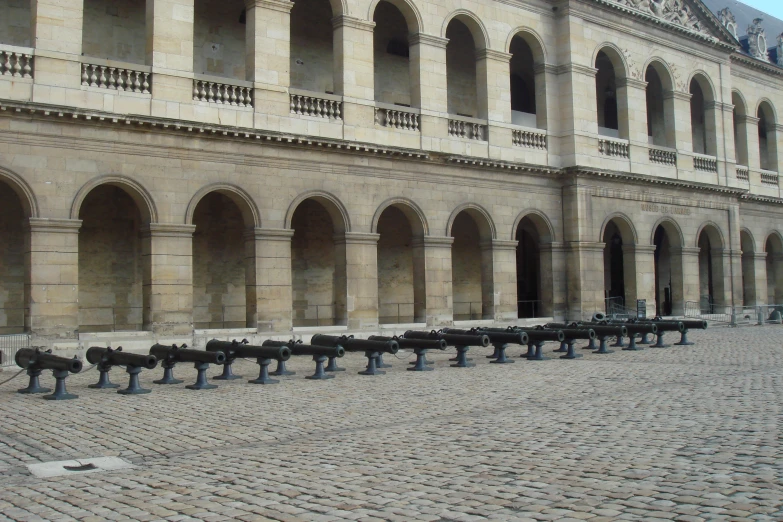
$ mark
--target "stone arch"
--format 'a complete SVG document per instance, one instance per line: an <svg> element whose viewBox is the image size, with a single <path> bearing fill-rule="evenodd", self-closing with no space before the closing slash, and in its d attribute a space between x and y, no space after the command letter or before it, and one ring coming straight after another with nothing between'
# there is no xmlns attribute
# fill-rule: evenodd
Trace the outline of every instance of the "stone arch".
<svg viewBox="0 0 783 522"><path fill-rule="evenodd" d="M346 15L346 16L350 14L348 5L346 0L329 0L332 10L333 17L341 16Z"/></svg>
<svg viewBox="0 0 783 522"><path fill-rule="evenodd" d="M154 223L158 222L158 212L154 201L149 191L142 185L138 182L128 177L116 175L107 175L95 178L87 182L80 188L75 197L72 204L70 216L71 219L78 219L83 201L92 190L101 185L109 185L119 187L128 194L135 202L141 214L142 221L148 223Z"/></svg>
<svg viewBox="0 0 783 522"><path fill-rule="evenodd" d="M466 203L457 207L451 214L447 222L446 231L446 236L451 236L453 224L455 219L462 211L466 211L474 220L479 229L482 241L492 240L497 238L495 225L489 213L480 205L473 203Z"/></svg>
<svg viewBox="0 0 783 522"><path fill-rule="evenodd" d="M740 248L743 253L755 253L757 249L756 245L756 241L754 236L750 229L746 227L742 227L740 230Z"/></svg>
<svg viewBox="0 0 783 522"><path fill-rule="evenodd" d="M463 23L470 31L473 37L475 47L477 51L491 48L489 34L479 17L470 11L465 9L458 9L449 14L444 21L441 32L441 37L446 38L447 29L451 21L456 19Z"/></svg>
<svg viewBox="0 0 783 522"><path fill-rule="evenodd" d="M510 239L515 240L520 222L525 218L529 218L535 226L539 235L539 239L541 243L550 243L556 241L556 234L549 218L540 210L530 208L524 210L517 216L511 229Z"/></svg>
<svg viewBox="0 0 783 522"><path fill-rule="evenodd" d="M541 37L536 31L529 27L525 26L521 26L514 29L510 32L505 44L504 51L508 53L510 52L511 44L514 37L520 37L527 43L531 50L536 64L540 64L547 63L547 57L546 48Z"/></svg>
<svg viewBox="0 0 783 522"><path fill-rule="evenodd" d="M736 89L732 89L732 103L737 111L737 114L742 115L747 115L747 109L748 105L745 97L740 91Z"/></svg>
<svg viewBox="0 0 783 522"><path fill-rule="evenodd" d="M422 209L414 202L408 198L394 197L386 200L380 205L374 214L371 223L371 233L377 233L378 223L383 212L389 207L393 206L399 209L408 219L413 230L415 236L421 237L429 235L429 225Z"/></svg>
<svg viewBox="0 0 783 522"><path fill-rule="evenodd" d="M14 172L6 168L0 167L0 181L5 182L17 195L21 203L25 213L25 217L30 217L35 218L40 217L40 214L37 199L32 189L26 181L20 176Z"/></svg>
<svg viewBox="0 0 783 522"><path fill-rule="evenodd" d="M713 81L707 73L701 70L695 70L690 76L687 83L689 89L691 84L691 83L695 81L701 89L704 95L706 101L715 101L716 97L716 90Z"/></svg>
<svg viewBox="0 0 783 522"><path fill-rule="evenodd" d="M378 4L382 1L386 1L395 6L402 14L406 21L408 26L408 30L411 35L423 32L423 21L419 9L414 3L409 0L372 0L369 7L367 20L372 22Z"/></svg>
<svg viewBox="0 0 783 522"><path fill-rule="evenodd" d="M759 285L756 280L756 241L751 231L744 226L740 231L741 269L743 294L742 299L743 306L752 306L758 304L766 300L761 298Z"/></svg>
<svg viewBox="0 0 783 522"><path fill-rule="evenodd" d="M763 249L766 254L767 299L768 304L780 304L783 300L783 236L776 230L772 230L766 237Z"/></svg>
<svg viewBox="0 0 783 522"><path fill-rule="evenodd" d="M759 115L758 114L763 111L766 118L770 119L769 123L777 123L777 117L775 107L774 105L768 98L764 97L759 100L757 104L755 114Z"/></svg>
<svg viewBox="0 0 783 522"><path fill-rule="evenodd" d="M322 204L332 219L336 234L337 233L351 232L351 224L349 215L344 205L337 197L330 193L323 191L308 191L297 196L289 206L285 219L285 228L291 229L293 216L298 206L304 201L308 199L312 199Z"/></svg>
<svg viewBox="0 0 783 522"><path fill-rule="evenodd" d="M606 228L610 222L614 221L620 232L624 244L638 244L638 235L631 219L625 214L618 211L607 216L601 226L599 235L598 242L603 242L603 239Z"/></svg>
<svg viewBox="0 0 783 522"><path fill-rule="evenodd" d="M662 58L653 56L649 58L642 68L645 74L649 67L653 67L663 84L664 89L671 91L675 90L675 85L671 68L667 62Z"/></svg>
<svg viewBox="0 0 783 522"><path fill-rule="evenodd" d="M698 229L695 238L695 242L694 246L698 247L699 239L703 231L706 234L713 248L724 248L725 246L724 234L719 225L712 221L708 221L701 224Z"/></svg>
<svg viewBox="0 0 783 522"><path fill-rule="evenodd" d="M219 193L227 197L235 203L242 214L246 228L257 228L261 227L260 212L252 197L244 190L237 186L231 184L221 183L214 183L201 188L191 199L187 207L185 217L185 224L193 224L193 218L196 208L201 200L210 193L215 192Z"/></svg>
<svg viewBox="0 0 783 522"><path fill-rule="evenodd" d="M685 246L684 234L681 227L677 221L670 217L665 216L658 219L653 226L651 230L650 244L654 244L654 238L657 227L662 226L675 247L681 247Z"/></svg>
<svg viewBox="0 0 783 522"><path fill-rule="evenodd" d="M614 44L610 42L604 42L597 46L593 54L591 63L591 67L595 67L596 62L598 58L599 53L603 52L610 60L618 78L625 78L629 76L628 71L628 66L623 52Z"/></svg>
<svg viewBox="0 0 783 522"><path fill-rule="evenodd" d="M783 253L783 234L776 230L772 230L766 235L764 243L763 249L766 253L766 247L772 240L772 244L780 249L781 253Z"/></svg>

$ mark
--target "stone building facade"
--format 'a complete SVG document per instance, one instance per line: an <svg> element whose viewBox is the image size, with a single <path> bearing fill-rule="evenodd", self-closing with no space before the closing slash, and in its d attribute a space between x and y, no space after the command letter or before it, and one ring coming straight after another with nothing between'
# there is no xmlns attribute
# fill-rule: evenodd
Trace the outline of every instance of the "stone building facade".
<svg viewBox="0 0 783 522"><path fill-rule="evenodd" d="M68 348L99 334L161 340L186 338L201 330L229 330L272 335L327 325L359 332L412 323L434 327L468 321L515 322L525 318L585 318L611 304L646 299L648 314L682 314L688 306L709 310L783 302L783 202L778 174L783 166L783 73L774 48L783 39L748 28L746 37L698 0L371 0L0 0L0 333L30 331L36 343Z"/></svg>

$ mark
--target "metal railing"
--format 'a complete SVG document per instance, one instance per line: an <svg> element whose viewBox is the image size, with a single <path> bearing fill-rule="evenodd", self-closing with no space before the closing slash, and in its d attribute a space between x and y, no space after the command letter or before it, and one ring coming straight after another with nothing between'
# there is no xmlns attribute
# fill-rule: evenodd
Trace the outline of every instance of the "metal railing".
<svg viewBox="0 0 783 522"><path fill-rule="evenodd" d="M540 314L543 307L543 300L521 300L517 301L518 307L518 318L533 318L540 317Z"/></svg>
<svg viewBox="0 0 783 522"><path fill-rule="evenodd" d="M80 307L78 316L79 322L79 332L84 333L114 332L121 331L143 331L143 313L144 307L109 307Z"/></svg>
<svg viewBox="0 0 783 522"><path fill-rule="evenodd" d="M753 307L725 305L716 304L712 298L708 296L701 296L700 301L686 301L684 313L685 317L704 319L714 324L731 326L748 325L756 324L758 317L757 307Z"/></svg>
<svg viewBox="0 0 783 522"><path fill-rule="evenodd" d="M5 367L14 366L15 364L14 358L18 350L24 348L29 348L31 344L30 335L25 333L16 334L0 335L0 353L2 353L2 362L0 362L0 366Z"/></svg>
<svg viewBox="0 0 783 522"><path fill-rule="evenodd" d="M483 319L483 302L453 302L453 319L456 321L475 320L479 320Z"/></svg>
<svg viewBox="0 0 783 522"><path fill-rule="evenodd" d="M193 309L193 321L194 329L216 329L245 328L247 324L246 306L243 304L239 305L213 305L195 306Z"/></svg>
<svg viewBox="0 0 783 522"><path fill-rule="evenodd" d="M294 316L292 322L294 327L327 326L345 326L347 323L345 312L345 305L334 303L329 304L315 305L306 304L304 305L299 304L295 304L293 308Z"/></svg>
<svg viewBox="0 0 783 522"><path fill-rule="evenodd" d="M410 302L406 303L380 303L379 308L379 324L400 324L417 322L416 310L425 308L423 303ZM420 317L418 322L424 322L426 319Z"/></svg>

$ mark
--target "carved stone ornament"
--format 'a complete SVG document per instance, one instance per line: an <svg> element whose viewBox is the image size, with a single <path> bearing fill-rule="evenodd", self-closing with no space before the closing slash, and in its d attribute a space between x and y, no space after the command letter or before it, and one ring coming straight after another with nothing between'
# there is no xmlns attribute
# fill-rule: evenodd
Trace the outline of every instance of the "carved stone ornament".
<svg viewBox="0 0 783 522"><path fill-rule="evenodd" d="M783 33L777 37L777 65L783 67Z"/></svg>
<svg viewBox="0 0 783 522"><path fill-rule="evenodd" d="M700 21L693 13L684 0L614 0L618 3L638 10L677 25L684 27L693 31L708 34Z"/></svg>
<svg viewBox="0 0 783 522"><path fill-rule="evenodd" d="M749 50L751 56L760 60L768 61L767 41L766 38L765 31L761 25L763 18L756 18L748 27L747 31Z"/></svg>
<svg viewBox="0 0 783 522"><path fill-rule="evenodd" d="M735 17L728 7L726 7L719 11L717 15L719 22L733 35L735 39L739 40L737 29L737 23Z"/></svg>

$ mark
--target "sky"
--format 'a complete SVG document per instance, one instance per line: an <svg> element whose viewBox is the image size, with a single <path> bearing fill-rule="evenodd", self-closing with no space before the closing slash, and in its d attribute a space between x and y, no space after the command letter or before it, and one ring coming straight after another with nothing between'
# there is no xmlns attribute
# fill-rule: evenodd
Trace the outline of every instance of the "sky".
<svg viewBox="0 0 783 522"><path fill-rule="evenodd" d="M783 0L739 0L743 3L753 7L771 15L779 19L783 20Z"/></svg>

